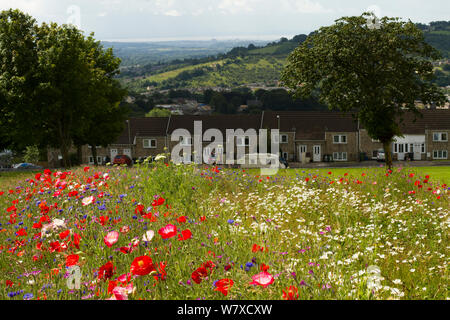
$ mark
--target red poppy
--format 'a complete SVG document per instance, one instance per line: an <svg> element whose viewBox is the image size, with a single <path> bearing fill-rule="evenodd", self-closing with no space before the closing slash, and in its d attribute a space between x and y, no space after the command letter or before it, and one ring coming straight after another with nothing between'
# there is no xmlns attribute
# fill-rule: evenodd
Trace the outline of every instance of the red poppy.
<svg viewBox="0 0 450 320"><path fill-rule="evenodd" d="M34 229L38 229L42 228L42 224L40 222L38 223L34 223L32 228Z"/></svg>
<svg viewBox="0 0 450 320"><path fill-rule="evenodd" d="M79 249L80 239L81 241L81 236L75 233L73 237L73 245L77 248Z"/></svg>
<svg viewBox="0 0 450 320"><path fill-rule="evenodd" d="M83 168L84 172L85 172L89 171L90 167L86 166L88 167L84 167L84 170Z"/></svg>
<svg viewBox="0 0 450 320"><path fill-rule="evenodd" d="M144 209L144 205L140 204L135 208L135 214L140 213L138 214L143 215L145 214Z"/></svg>
<svg viewBox="0 0 450 320"><path fill-rule="evenodd" d="M65 239L70 233L70 230L66 230L66 231L60 233L59 236L61 240Z"/></svg>
<svg viewBox="0 0 450 320"><path fill-rule="evenodd" d="M117 286L118 282L119 281L111 281L110 279L108 286L108 295L114 294L113 293L113 291L116 286Z"/></svg>
<svg viewBox="0 0 450 320"><path fill-rule="evenodd" d="M216 282L215 284L216 288L214 291L219 291L226 296L228 295L228 292L234 284L234 281L231 279L225 278L227 279L222 279Z"/></svg>
<svg viewBox="0 0 450 320"><path fill-rule="evenodd" d="M113 276L114 272L114 266L112 262L110 261L104 265L99 269L98 278L106 280L111 278Z"/></svg>
<svg viewBox="0 0 450 320"><path fill-rule="evenodd" d="M179 217L177 218L177 222L181 224L181 223L185 223L186 221L186 217L184 216Z"/></svg>
<svg viewBox="0 0 450 320"><path fill-rule="evenodd" d="M200 284L204 278L205 278L208 276L208 272L206 268L202 266L203 267L201 267L197 269L192 273L191 277L195 283Z"/></svg>
<svg viewBox="0 0 450 320"><path fill-rule="evenodd" d="M147 256L143 256L135 258L131 265L130 272L134 275L144 276L156 271L155 266L154 266L151 258Z"/></svg>
<svg viewBox="0 0 450 320"><path fill-rule="evenodd" d="M260 267L261 272L262 271L266 271L269 270L270 267L266 265L263 263L262 263Z"/></svg>
<svg viewBox="0 0 450 320"><path fill-rule="evenodd" d="M287 287L284 291L283 289L283 299L286 300L298 300L299 296L298 292L298 288L294 286L289 286L291 287Z"/></svg>
<svg viewBox="0 0 450 320"><path fill-rule="evenodd" d="M205 278L210 274L212 273L212 272L215 267L215 264L211 261L207 261L209 262L204 263L197 269L192 273L191 278L198 284Z"/></svg>
<svg viewBox="0 0 450 320"><path fill-rule="evenodd" d="M192 232L188 229L183 231L182 230L182 235L178 235L178 240L182 241L192 238Z"/></svg>
<svg viewBox="0 0 450 320"><path fill-rule="evenodd" d="M14 283L10 280L6 280L6 286L8 287L12 287Z"/></svg>
<svg viewBox="0 0 450 320"><path fill-rule="evenodd" d="M164 240L165 239L171 238L177 235L177 227L174 225L168 224L168 225L160 229L158 232Z"/></svg>
<svg viewBox="0 0 450 320"><path fill-rule="evenodd" d="M120 250L122 253L127 254L131 252L131 248L129 247L121 247Z"/></svg>
<svg viewBox="0 0 450 320"><path fill-rule="evenodd" d="M152 205L153 207L158 206L160 206L164 204L165 200L164 198L160 197L159 198L153 201Z"/></svg>
<svg viewBox="0 0 450 320"><path fill-rule="evenodd" d="M69 267L77 264L79 260L79 256L75 254L74 255L70 255L66 257L66 267Z"/></svg>
<svg viewBox="0 0 450 320"><path fill-rule="evenodd" d="M17 231L16 235L19 237L23 236L27 236L27 233L25 229L23 228L21 229L18 231Z"/></svg>

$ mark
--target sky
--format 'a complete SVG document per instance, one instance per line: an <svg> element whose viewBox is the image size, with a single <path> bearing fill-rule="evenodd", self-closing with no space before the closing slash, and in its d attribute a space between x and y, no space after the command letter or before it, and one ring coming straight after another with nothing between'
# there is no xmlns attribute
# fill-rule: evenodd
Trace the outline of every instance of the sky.
<svg viewBox="0 0 450 320"><path fill-rule="evenodd" d="M322 26L331 25L337 19L343 16L361 15L364 11L372 11L378 16L398 17L415 22L427 23L440 20L450 20L450 1L442 0L239 0L0 0L0 10L17 8L33 16L39 22L72 23L87 33L93 32L98 40L137 41L196 39L231 39L272 40L311 32Z"/></svg>

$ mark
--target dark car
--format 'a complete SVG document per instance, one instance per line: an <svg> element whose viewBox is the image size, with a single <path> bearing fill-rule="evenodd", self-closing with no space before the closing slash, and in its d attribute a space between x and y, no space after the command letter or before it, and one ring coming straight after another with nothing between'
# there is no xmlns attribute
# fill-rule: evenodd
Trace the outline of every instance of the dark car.
<svg viewBox="0 0 450 320"><path fill-rule="evenodd" d="M114 158L113 163L113 165L122 165L126 164L128 166L132 166L133 162L132 162L131 158L126 155L118 155Z"/></svg>

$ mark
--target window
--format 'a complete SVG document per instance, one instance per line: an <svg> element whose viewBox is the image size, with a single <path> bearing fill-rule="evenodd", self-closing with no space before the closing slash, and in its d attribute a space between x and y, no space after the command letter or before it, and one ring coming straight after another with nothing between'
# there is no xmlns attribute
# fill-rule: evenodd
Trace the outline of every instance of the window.
<svg viewBox="0 0 450 320"><path fill-rule="evenodd" d="M398 153L404 153L404 144L399 144L398 147Z"/></svg>
<svg viewBox="0 0 450 320"><path fill-rule="evenodd" d="M433 141L438 142L444 142L448 141L448 134L444 132L434 132L433 135Z"/></svg>
<svg viewBox="0 0 450 320"><path fill-rule="evenodd" d="M333 155L333 159L336 161L347 161L347 152L334 152Z"/></svg>
<svg viewBox="0 0 450 320"><path fill-rule="evenodd" d="M100 146L96 146L96 149L100 149L102 147ZM92 146L90 145L87 147L90 149L92 149Z"/></svg>
<svg viewBox="0 0 450 320"><path fill-rule="evenodd" d="M345 135L335 135L334 137L333 135L333 140L334 144L346 144L347 142L347 136Z"/></svg>
<svg viewBox="0 0 450 320"><path fill-rule="evenodd" d="M103 160L101 156L97 156L97 162L98 164L102 164L102 160ZM89 164L94 164L94 159L91 155L89 158Z"/></svg>
<svg viewBox="0 0 450 320"><path fill-rule="evenodd" d="M434 150L433 153L433 159L447 159L448 157L448 151L446 150Z"/></svg>
<svg viewBox="0 0 450 320"><path fill-rule="evenodd" d="M283 159L288 160L290 160L288 158L289 154L287 152L283 152L282 155L283 155Z"/></svg>
<svg viewBox="0 0 450 320"><path fill-rule="evenodd" d="M398 145L396 142L394 145L394 153L398 153Z"/></svg>
<svg viewBox="0 0 450 320"><path fill-rule="evenodd" d="M143 148L156 148L157 144L157 143L156 139L143 139Z"/></svg>
<svg viewBox="0 0 450 320"><path fill-rule="evenodd" d="M281 136L281 143L288 143L288 135L284 134L282 135Z"/></svg>
<svg viewBox="0 0 450 320"><path fill-rule="evenodd" d="M421 147L421 153L424 154L426 153L425 144L422 144Z"/></svg>

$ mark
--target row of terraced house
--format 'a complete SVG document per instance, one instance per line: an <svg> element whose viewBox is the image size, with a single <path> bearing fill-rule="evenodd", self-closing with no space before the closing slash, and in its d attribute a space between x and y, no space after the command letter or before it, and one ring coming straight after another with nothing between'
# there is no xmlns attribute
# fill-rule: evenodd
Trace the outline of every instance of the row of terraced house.
<svg viewBox="0 0 450 320"><path fill-rule="evenodd" d="M201 121L203 132L212 128L219 129L225 138L227 129L242 129L246 131L250 129L279 129L280 153L289 162L312 162L335 161L350 162L376 159L378 150L382 149L381 143L369 137L366 130L351 115L338 112L308 111L298 111L276 112L271 111L253 115L215 115L201 116L175 115L165 118L132 118L126 121L125 129L116 142L106 147L97 146L98 163L106 163L118 155L127 155L133 159L142 159L171 151L180 141L172 141L172 135L176 129L185 129L193 136L195 121ZM447 160L450 149L450 110L446 109L421 110L423 117L416 118L411 114L406 114L401 126L402 136L396 138L391 147L394 160ZM93 164L94 160L89 146L83 146L82 151L82 163ZM49 166L58 166L58 161L61 157L57 150L49 150ZM191 140L180 142L187 146L193 144ZM237 145L241 144L246 145L247 141L237 141ZM203 142L204 148L212 142Z"/></svg>

